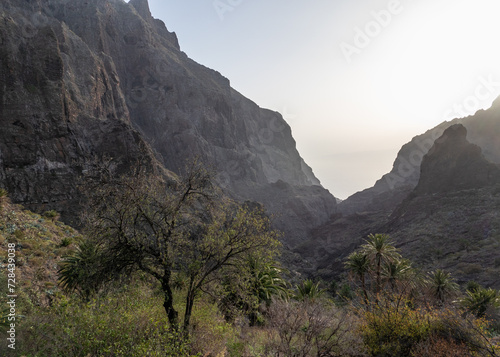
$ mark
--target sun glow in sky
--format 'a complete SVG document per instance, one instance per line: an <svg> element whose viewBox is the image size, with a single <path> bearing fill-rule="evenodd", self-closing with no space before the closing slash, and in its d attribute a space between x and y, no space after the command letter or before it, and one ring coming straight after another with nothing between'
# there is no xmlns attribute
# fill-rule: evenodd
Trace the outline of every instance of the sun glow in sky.
<svg viewBox="0 0 500 357"><path fill-rule="evenodd" d="M472 114L479 109L487 108L500 93L500 0L315 0L307 2L302 0L149 0L153 16L163 20L169 30L177 33L182 50L199 63L219 71L230 80L234 88L263 107L281 112L290 124L300 152L325 187L337 197L342 198L373 185L380 176L389 171L400 147L411 139L445 120Z"/></svg>

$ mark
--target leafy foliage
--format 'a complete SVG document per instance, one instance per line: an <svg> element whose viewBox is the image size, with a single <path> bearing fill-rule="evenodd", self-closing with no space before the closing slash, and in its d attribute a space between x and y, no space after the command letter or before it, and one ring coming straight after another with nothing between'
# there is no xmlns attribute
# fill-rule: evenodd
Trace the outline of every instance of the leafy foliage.
<svg viewBox="0 0 500 357"><path fill-rule="evenodd" d="M455 297L460 287L453 280L451 274L439 269L435 271L430 273L429 280L429 284L428 284L432 297L434 297L438 303L442 304L446 302L448 298Z"/></svg>
<svg viewBox="0 0 500 357"><path fill-rule="evenodd" d="M500 308L500 295L499 291L489 288L487 289L480 287L473 290L467 290L466 295L461 301L462 306L479 318L485 317L487 314L492 315L494 314L496 310Z"/></svg>
<svg viewBox="0 0 500 357"><path fill-rule="evenodd" d="M173 289L178 286L179 274L185 277L186 294L183 327L187 332L195 300L199 294L229 278L248 281L243 275L249 271L241 268L251 254L264 261L271 260L279 245L277 238L279 234L270 228L270 221L261 208L251 208L246 205L237 205L222 197L213 184L213 175L197 163L192 163L188 168L185 175L175 182L168 182L160 177L138 169L134 176L116 179L106 171L99 178L90 193L87 220L87 232L91 243L97 251L80 248L80 257L68 258L61 273L63 286L71 290L78 289L86 293L94 291L99 287L92 280L104 284L124 274L139 270L154 278L160 283L164 296L163 305L171 325L178 326L178 311L174 308ZM88 272L82 272L83 266L89 266Z"/></svg>
<svg viewBox="0 0 500 357"><path fill-rule="evenodd" d="M41 309L35 314L30 314L22 325L19 337L24 342L19 346L21 355L46 357L107 356L139 357L148 356L173 356L186 357L193 356L190 352L190 342L177 331L168 326L159 307L158 300L141 282L135 280L136 284L116 290L106 296L99 296L83 304L78 300L70 300L64 297L59 297L52 308Z"/></svg>
<svg viewBox="0 0 500 357"><path fill-rule="evenodd" d="M251 271L254 283L253 288L254 295L258 297L259 303L265 302L268 306L271 302L273 297L276 296L282 299L288 298L289 294L288 283L282 278L282 269L270 264L264 266L258 269L253 262L254 267Z"/></svg>
<svg viewBox="0 0 500 357"><path fill-rule="evenodd" d="M297 291L295 297L298 301L313 300L320 298L324 294L326 290L321 288L319 282L315 283L312 279L307 279L297 286Z"/></svg>
<svg viewBox="0 0 500 357"><path fill-rule="evenodd" d="M412 267L411 262L400 255L398 251L391 243L389 236L381 234L372 234L368 236L365 244L349 255L345 263L346 267L349 271L352 279L360 282L363 295L363 301L366 304L373 299L377 302L379 295L388 289L392 292L407 291L416 289L421 281L417 273Z"/></svg>
<svg viewBox="0 0 500 357"><path fill-rule="evenodd" d="M495 356L496 351L489 341L487 330L491 325L484 320L465 316L453 303L452 299L458 296L460 290L451 275L441 270L437 270L424 276L413 269L410 262L402 257L392 245L386 235L370 235L366 244L349 256L345 264L354 279L360 281L363 293L359 295L365 304L358 305L358 311L363 316L360 332L371 356L427 356L435 355L451 356L450 351L455 351L456 356ZM494 306L495 292L478 289L475 285L473 290L467 292L468 296L461 303L479 317L485 315L480 313L488 306ZM429 298L436 303L430 306Z"/></svg>
<svg viewBox="0 0 500 357"><path fill-rule="evenodd" d="M58 212L54 210L48 210L50 211L46 211L43 215L45 217L52 220L53 222L57 220L60 216Z"/></svg>
<svg viewBox="0 0 500 357"><path fill-rule="evenodd" d="M375 289L375 293L378 294L382 288L382 272L384 264L388 264L397 260L401 257L400 256L395 247L391 244L390 237L384 234L370 234L366 242L361 248L361 252L366 255L371 264L371 268L375 275L375 280L376 284Z"/></svg>
<svg viewBox="0 0 500 357"><path fill-rule="evenodd" d="M62 288L68 291L77 291L82 298L88 301L92 295L96 293L105 282L99 272L99 264L102 264L103 258L103 252L98 245L91 241L85 240L79 244L75 252L65 258L60 264L60 268L58 272L59 276L59 282Z"/></svg>
<svg viewBox="0 0 500 357"><path fill-rule="evenodd" d="M494 348L489 344L485 334L487 323L482 320L469 320L462 317L460 311L448 308L432 310L412 308L409 303L393 303L398 299L392 299L374 307L370 310L364 311L364 323L361 330L365 343L372 356L410 356L419 357L423 355L424 346L428 349L443 349L442 345L450 346L470 357L471 353L475 356L495 356Z"/></svg>

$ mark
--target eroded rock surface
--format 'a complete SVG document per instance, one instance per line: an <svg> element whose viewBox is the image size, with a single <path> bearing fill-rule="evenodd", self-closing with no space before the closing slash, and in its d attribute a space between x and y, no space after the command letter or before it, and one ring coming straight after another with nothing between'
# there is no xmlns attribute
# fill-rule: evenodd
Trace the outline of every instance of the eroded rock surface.
<svg viewBox="0 0 500 357"><path fill-rule="evenodd" d="M279 113L263 109L231 88L229 80L220 74L193 61L181 51L176 35L168 30L163 22L152 17L146 0L132 0L128 3L121 0L41 0L28 2L23 0L8 0L1 3L0 34L1 38L0 61L0 184L9 190L14 200L34 208L56 208L65 215L78 210L75 183L88 161L96 157L110 156L125 166L138 159L156 162L172 172L182 172L187 159L197 157L217 170L219 183L229 195L240 200L258 200L279 216L278 227L286 232L285 242L293 246L302 242L316 225L326 222L336 210L336 200L321 184L299 154L289 126ZM285 190L277 189L280 181L288 186Z"/></svg>

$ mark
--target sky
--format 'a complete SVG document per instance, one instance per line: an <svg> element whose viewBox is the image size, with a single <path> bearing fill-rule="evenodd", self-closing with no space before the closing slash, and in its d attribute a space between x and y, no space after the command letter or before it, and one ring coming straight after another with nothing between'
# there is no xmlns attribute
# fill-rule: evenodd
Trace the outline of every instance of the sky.
<svg viewBox="0 0 500 357"><path fill-rule="evenodd" d="M495 0L190 0L149 0L152 16L163 20L170 31L176 32L181 48L190 58L221 73L231 81L232 87L262 107L280 112L290 125L300 153L322 183L334 196L343 199L356 192L372 186L383 174L389 172L400 148L414 137L446 120L466 116L489 106L500 93L500 20L500 1Z"/></svg>

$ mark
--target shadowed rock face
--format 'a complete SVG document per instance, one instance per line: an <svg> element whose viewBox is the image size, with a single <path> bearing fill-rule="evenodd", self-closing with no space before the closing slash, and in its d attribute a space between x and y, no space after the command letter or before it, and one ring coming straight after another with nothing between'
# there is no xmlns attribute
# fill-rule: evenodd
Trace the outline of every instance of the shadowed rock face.
<svg viewBox="0 0 500 357"><path fill-rule="evenodd" d="M403 201L419 182L420 174L420 166L423 158L448 127L457 124L462 124L467 130L467 140L481 148L486 159L490 162L500 164L500 98L495 101L489 110L481 110L471 116L442 123L434 128L413 138L410 142L404 145L398 153L391 171L378 180L374 186L353 195L339 204L338 208L342 213L347 214L366 212L384 211L389 213Z"/></svg>
<svg viewBox="0 0 500 357"><path fill-rule="evenodd" d="M0 184L7 189L13 200L39 210L56 208L67 218L74 215L78 197L76 190L76 180L94 158L106 156L114 159L122 173L134 160L152 164L155 160L143 139L132 127L126 102L120 88L118 74L110 59L97 57L80 38L70 31L66 25L52 18L34 14L35 2L31 6L17 1L27 8L10 7L8 3L1 3L4 7L0 22Z"/></svg>
<svg viewBox="0 0 500 357"><path fill-rule="evenodd" d="M489 162L483 155L481 148L467 140L467 129L461 124L455 124L446 129L422 161L420 179L417 186L408 197L393 212L388 222L382 229L393 237L404 252L416 262L428 269L441 268L450 271L462 282L475 280L485 285L500 287L499 273L500 269L496 261L499 241L500 219L498 212L500 205L500 165Z"/></svg>
<svg viewBox="0 0 500 357"><path fill-rule="evenodd" d="M467 134L466 128L461 124L455 124L446 129L441 138L439 138L429 152L424 158L421 165L421 173L419 183L414 191L417 195L437 193L445 193L451 191L455 191L480 188L493 185L500 182L500 170L499 166L490 162L485 159L479 146L469 143L466 138Z"/></svg>
<svg viewBox="0 0 500 357"><path fill-rule="evenodd" d="M88 0L84 1L52 0L25 1L21 0L2 1L0 64L0 184L9 190L14 200L39 209L56 208L64 214L77 212L75 183L88 161L96 157L108 156L113 158L125 169L130 162L146 160L175 172L180 172L189 158L197 157L217 169L219 183L230 196L242 200L258 200L282 218L277 225L287 233L285 241L291 245L298 245L314 226L325 222L336 209L335 199L320 183L298 153L290 128L279 113L262 109L230 87L230 82L219 73L194 62L181 51L175 33L169 32L162 21L152 18L147 0ZM279 191L279 199L275 196L277 182L283 182L288 188Z"/></svg>

